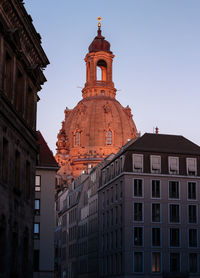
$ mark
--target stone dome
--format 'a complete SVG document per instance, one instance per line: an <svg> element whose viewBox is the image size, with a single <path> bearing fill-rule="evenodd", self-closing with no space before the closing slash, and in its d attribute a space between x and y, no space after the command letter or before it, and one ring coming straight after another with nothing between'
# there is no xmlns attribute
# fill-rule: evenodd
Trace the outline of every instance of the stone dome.
<svg viewBox="0 0 200 278"><path fill-rule="evenodd" d="M91 52L95 52L102 51L110 53L113 53L110 50L110 44L106 39L105 41L105 37L101 35L101 31L99 28L98 33L98 34L94 39L90 45L88 49L90 53Z"/></svg>

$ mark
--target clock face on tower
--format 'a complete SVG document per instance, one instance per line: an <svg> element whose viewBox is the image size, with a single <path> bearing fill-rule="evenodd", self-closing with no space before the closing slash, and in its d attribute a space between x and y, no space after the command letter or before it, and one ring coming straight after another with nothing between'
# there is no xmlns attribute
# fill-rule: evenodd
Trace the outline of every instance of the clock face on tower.
<svg viewBox="0 0 200 278"><path fill-rule="evenodd" d="M85 58L86 68L86 80L84 88L82 90L82 98L78 104L71 110L66 107L65 114L65 119L58 134L56 159L61 167L58 173L66 180L66 183L70 182L72 178L78 177L83 171L87 171L89 167L93 167L100 162L111 153L116 153L128 140L136 137L137 130L132 117L131 110L128 105L125 109L116 99L116 91L112 78L112 64L114 56L110 49L110 43L102 36L101 31L100 16L99 21L97 35L89 46L89 50ZM65 159L67 163L63 165ZM64 137L65 143L62 142Z"/></svg>

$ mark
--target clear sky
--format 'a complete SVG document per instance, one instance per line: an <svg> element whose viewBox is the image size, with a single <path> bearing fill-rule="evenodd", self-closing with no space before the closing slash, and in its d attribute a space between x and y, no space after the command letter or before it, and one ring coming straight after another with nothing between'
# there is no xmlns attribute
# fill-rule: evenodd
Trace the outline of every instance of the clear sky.
<svg viewBox="0 0 200 278"><path fill-rule="evenodd" d="M78 86L83 87L85 82L85 65L84 58L87 53L89 45L96 35L97 27L97 17L102 16L102 33L111 44L111 50L115 56L113 66L113 80L117 89L117 99L124 106L129 105L132 110L133 118L138 129L142 134L146 132L153 132L153 127L158 126L161 133L182 135L200 145L200 131L199 127L200 115L200 8L200 0L85 0L25 0L25 6L28 13L32 16L34 25L42 37L42 45L50 61L50 65L44 71L47 81L39 95L41 99L38 104L38 115L37 128L41 131L50 147L55 153L57 135L64 117L64 107L73 108L82 97L81 90Z"/></svg>

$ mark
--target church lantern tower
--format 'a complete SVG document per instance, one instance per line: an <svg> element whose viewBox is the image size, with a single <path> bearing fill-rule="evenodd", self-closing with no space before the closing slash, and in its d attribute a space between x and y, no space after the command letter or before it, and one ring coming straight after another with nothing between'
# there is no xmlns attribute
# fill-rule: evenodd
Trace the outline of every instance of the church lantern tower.
<svg viewBox="0 0 200 278"><path fill-rule="evenodd" d="M87 54L85 58L86 66L86 82L82 92L82 100L71 110L66 107L65 114L65 119L62 124L62 127L58 134L56 159L61 168L58 172L66 182L67 184L74 178L78 177L83 171L87 172L89 168L93 167L100 162L111 153L115 153L130 139L136 137L137 131L132 117L131 110L128 106L124 108L116 99L116 91L112 78L112 64L114 56L110 49L110 43L101 35L101 25L99 21L97 35L89 46Z"/></svg>

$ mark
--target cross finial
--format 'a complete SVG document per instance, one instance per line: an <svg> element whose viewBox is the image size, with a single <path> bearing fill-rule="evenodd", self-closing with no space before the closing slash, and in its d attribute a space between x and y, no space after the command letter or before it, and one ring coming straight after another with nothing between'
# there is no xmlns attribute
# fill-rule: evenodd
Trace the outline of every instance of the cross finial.
<svg viewBox="0 0 200 278"><path fill-rule="evenodd" d="M101 26L101 22L102 18L100 16L97 18L98 22L98 27L100 30Z"/></svg>

